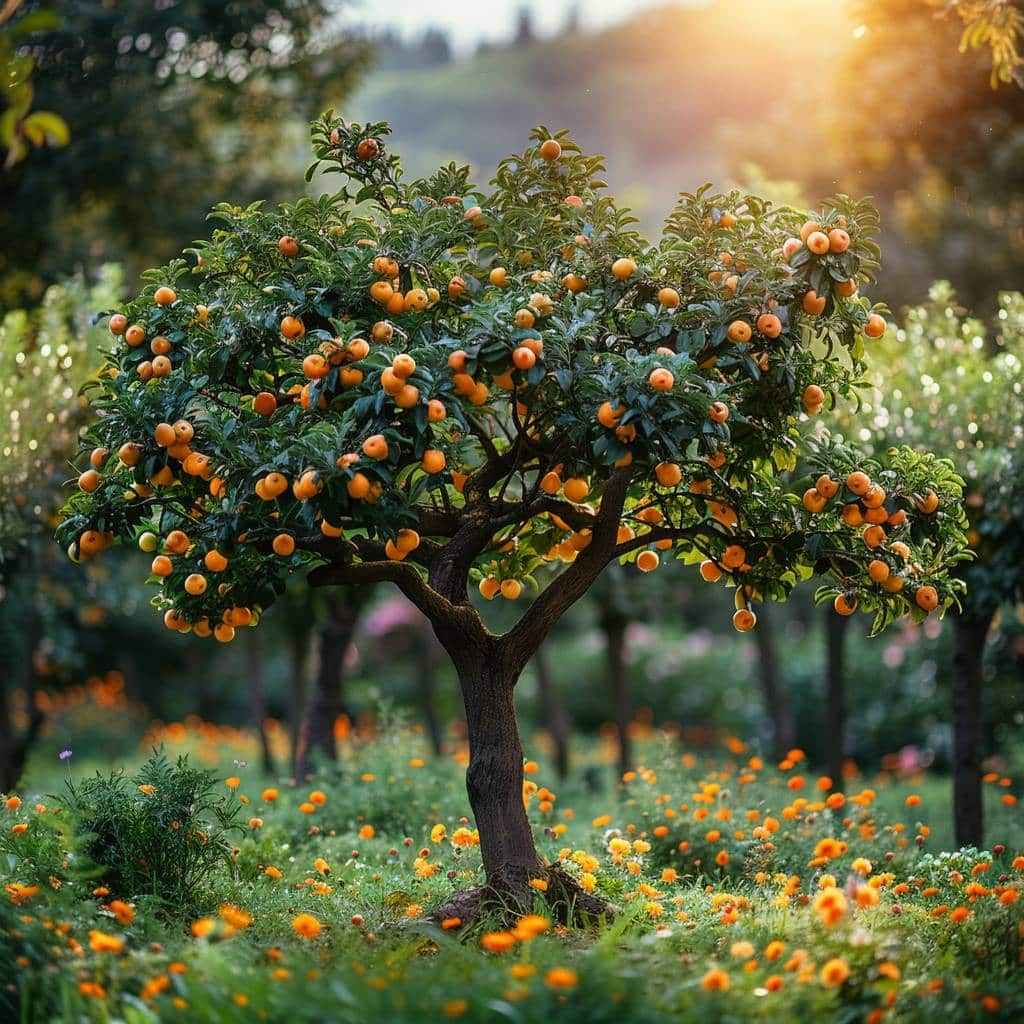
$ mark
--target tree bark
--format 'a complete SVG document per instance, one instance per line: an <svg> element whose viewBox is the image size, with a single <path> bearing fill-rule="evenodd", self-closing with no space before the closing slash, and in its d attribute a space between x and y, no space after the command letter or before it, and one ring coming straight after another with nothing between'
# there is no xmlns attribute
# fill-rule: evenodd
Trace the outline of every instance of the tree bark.
<svg viewBox="0 0 1024 1024"><path fill-rule="evenodd" d="M247 638L246 652L247 670L247 684L249 700L250 718L260 743L261 771L266 776L273 776L275 768L266 726L266 707L262 652L258 633Z"/></svg>
<svg viewBox="0 0 1024 1024"><path fill-rule="evenodd" d="M304 713L295 768L297 777L303 777L313 771L316 754L335 761L337 754L334 727L336 719L347 712L344 694L344 660L355 633L361 612L369 598L372 587L344 587L331 592L326 595L327 613L318 632L318 656L312 696Z"/></svg>
<svg viewBox="0 0 1024 1024"><path fill-rule="evenodd" d="M629 728L633 716L632 695L625 659L625 635L629 620L615 608L608 608L602 613L600 621L606 642L607 677L612 703L618 746L618 765L620 777L632 768L632 750Z"/></svg>
<svg viewBox="0 0 1024 1024"><path fill-rule="evenodd" d="M759 657L759 674L766 710L772 723L773 747L777 760L782 760L788 751L796 746L796 732L792 709L782 686L776 639L766 603L759 608L758 627L752 631L757 645Z"/></svg>
<svg viewBox="0 0 1024 1024"><path fill-rule="evenodd" d="M6 664L0 666L0 792L11 792L20 782L29 753L45 721L45 715L38 707L34 699L34 691L31 685L28 690L28 726L19 736L15 733L12 720L9 689L9 675Z"/></svg>
<svg viewBox="0 0 1024 1024"><path fill-rule="evenodd" d="M953 791L955 840L958 847L973 846L980 848L983 840L983 798L981 777L982 747L982 670L985 642L992 616L967 613L953 616L952 698L953 752Z"/></svg>
<svg viewBox="0 0 1024 1024"><path fill-rule="evenodd" d="M846 753L846 707L844 653L846 636L848 631L849 617L838 615L830 605L825 605L826 646L827 652L825 710L824 732L826 747L826 767L835 789L840 790L844 789L843 771Z"/></svg>
<svg viewBox="0 0 1024 1024"><path fill-rule="evenodd" d="M571 720L560 698L543 645L535 654L534 661L541 704L545 720L555 746L556 771L560 780L564 780L568 776L569 758L569 739L571 732Z"/></svg>

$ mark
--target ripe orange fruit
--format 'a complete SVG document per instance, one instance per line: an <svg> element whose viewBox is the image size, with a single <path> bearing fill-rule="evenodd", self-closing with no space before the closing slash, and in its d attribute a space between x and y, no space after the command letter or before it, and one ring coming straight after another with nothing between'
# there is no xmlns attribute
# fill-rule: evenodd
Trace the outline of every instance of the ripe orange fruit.
<svg viewBox="0 0 1024 1024"><path fill-rule="evenodd" d="M164 546L166 550L174 554L186 554L191 542L187 535L182 530L172 530L166 538Z"/></svg>
<svg viewBox="0 0 1024 1024"><path fill-rule="evenodd" d="M365 455L374 459L382 459L387 458L389 449L387 442L383 435L379 434L375 434L367 438L362 445L362 449Z"/></svg>
<svg viewBox="0 0 1024 1024"><path fill-rule="evenodd" d="M865 507L869 509L878 509L883 505L886 499L886 493L884 489L873 482L868 489L862 496L862 502Z"/></svg>
<svg viewBox="0 0 1024 1024"><path fill-rule="evenodd" d="M663 392L671 390L674 385L675 381L673 374L669 370L662 368L653 370L648 378L650 386L656 391Z"/></svg>
<svg viewBox="0 0 1024 1024"><path fill-rule="evenodd" d="M739 568L746 561L746 556L745 549L740 545L735 544L727 546L720 560L722 566L729 569Z"/></svg>
<svg viewBox="0 0 1024 1024"><path fill-rule="evenodd" d="M934 610L938 604L938 593L934 587L926 585L918 588L915 593L914 598L918 606L927 612Z"/></svg>
<svg viewBox="0 0 1024 1024"><path fill-rule="evenodd" d="M227 567L228 563L228 559L215 549L212 549L205 554L204 559L204 564L207 569L212 572L217 573L224 571Z"/></svg>
<svg viewBox="0 0 1024 1024"><path fill-rule="evenodd" d="M309 380L315 380L325 378L330 371L330 366L325 358L317 352L306 356L303 361L302 367L305 375Z"/></svg>
<svg viewBox="0 0 1024 1024"><path fill-rule="evenodd" d="M522 346L515 349L512 356L513 363L518 370L525 370L529 369L535 365L537 358L534 352L529 348Z"/></svg>
<svg viewBox="0 0 1024 1024"><path fill-rule="evenodd" d="M729 408L723 402L717 401L712 404L709 408L708 414L710 419L716 423L723 423L729 418Z"/></svg>
<svg viewBox="0 0 1024 1024"><path fill-rule="evenodd" d="M571 477L565 481L563 488L563 492L568 501L575 503L580 503L584 501L588 495L590 489L588 480L581 477Z"/></svg>
<svg viewBox="0 0 1024 1024"><path fill-rule="evenodd" d="M875 339L880 337L885 333L886 327L886 320L878 314L873 313L869 316L866 324L864 328L864 332L867 337Z"/></svg>
<svg viewBox="0 0 1024 1024"><path fill-rule="evenodd" d="M900 556L904 561L908 561L911 553L909 547L901 541L896 541L890 547L892 553Z"/></svg>
<svg viewBox="0 0 1024 1024"><path fill-rule="evenodd" d="M554 139L548 139L543 142L539 148L539 155L545 160L549 162L553 162L561 156L562 150L560 143Z"/></svg>
<svg viewBox="0 0 1024 1024"><path fill-rule="evenodd" d="M78 484L81 490L90 493L96 491L100 483L100 475L93 467L81 474L78 479Z"/></svg>
<svg viewBox="0 0 1024 1024"><path fill-rule="evenodd" d="M551 471L545 474L542 478L539 485L541 490L548 495L555 495L561 488L562 484L560 476L557 472Z"/></svg>
<svg viewBox="0 0 1024 1024"><path fill-rule="evenodd" d="M824 400L825 396L824 391L818 385L812 384L806 387L803 393L802 401L805 408L809 408L820 407Z"/></svg>
<svg viewBox="0 0 1024 1024"><path fill-rule="evenodd" d="M370 481L362 472L356 472L351 480L347 483L347 492L352 499L357 500L365 499L370 492Z"/></svg>
<svg viewBox="0 0 1024 1024"><path fill-rule="evenodd" d="M207 588L207 580L202 574L194 573L188 576L185 581L184 586L187 593L193 596L198 596L204 593Z"/></svg>
<svg viewBox="0 0 1024 1024"><path fill-rule="evenodd" d="M258 414L267 417L271 416L277 408L277 400L273 393L265 391L261 391L254 397L253 404L253 410Z"/></svg>
<svg viewBox="0 0 1024 1024"><path fill-rule="evenodd" d="M611 267L612 276L619 280L627 280L637 269L637 264L632 258L624 257L620 257L614 261Z"/></svg>
<svg viewBox="0 0 1024 1024"><path fill-rule="evenodd" d="M660 305L665 308L670 309L678 307L682 301L679 292L674 288L666 286L661 288L658 293L658 300Z"/></svg>
<svg viewBox="0 0 1024 1024"><path fill-rule="evenodd" d="M159 335L152 339L150 346L151 352L157 355L167 355L172 349L172 344L166 337Z"/></svg>
<svg viewBox="0 0 1024 1024"><path fill-rule="evenodd" d="M305 326L303 322L300 318L286 314L282 319L280 323L280 333L286 338L290 340L297 340L305 335Z"/></svg>
<svg viewBox="0 0 1024 1024"><path fill-rule="evenodd" d="M731 323L728 328L727 333L728 339L734 343L744 343L750 340L752 333L750 325L742 320L736 320Z"/></svg>
<svg viewBox="0 0 1024 1024"><path fill-rule="evenodd" d="M157 555L153 560L151 564L151 571L153 575L164 577L169 576L173 570L173 565L170 558L165 555Z"/></svg>
<svg viewBox="0 0 1024 1024"><path fill-rule="evenodd" d="M138 364L136 371L140 380L145 381L152 379L153 375L153 369L151 361L143 361Z"/></svg>
<svg viewBox="0 0 1024 1024"><path fill-rule="evenodd" d="M490 284L496 287L503 287L508 283L507 268L499 266L491 269L488 276L488 280Z"/></svg>
<svg viewBox="0 0 1024 1024"><path fill-rule="evenodd" d="M680 482L682 475L680 467L677 464L669 462L662 462L655 466L655 475L660 485L664 487L674 487Z"/></svg>
<svg viewBox="0 0 1024 1024"><path fill-rule="evenodd" d="M852 615L857 610L857 603L856 599L842 594L836 597L834 601L834 608L837 613L844 616Z"/></svg>
<svg viewBox="0 0 1024 1024"><path fill-rule="evenodd" d="M160 378L168 375L171 371L173 367L169 359L165 356L161 355L155 357L152 361L152 373L153 377Z"/></svg>
<svg viewBox="0 0 1024 1024"><path fill-rule="evenodd" d="M217 642L222 643L229 643L235 638L235 628L229 624L221 622L214 626L213 631L214 636Z"/></svg>
<svg viewBox="0 0 1024 1024"><path fill-rule="evenodd" d="M443 421L447 416L447 409L440 400L432 399L427 403L427 414L428 422L435 423Z"/></svg>
<svg viewBox="0 0 1024 1024"><path fill-rule="evenodd" d="M828 252L830 247L829 237L821 231L812 231L805 240L807 246L810 251L818 255L822 255Z"/></svg>
<svg viewBox="0 0 1024 1024"><path fill-rule="evenodd" d="M757 621L755 613L748 608L735 610L732 618L733 624L737 631L744 632L752 630L755 626Z"/></svg>
<svg viewBox="0 0 1024 1024"><path fill-rule="evenodd" d="M779 337L782 331L782 326L780 318L776 315L771 313L762 313L757 319L756 324L758 332L765 337L772 339Z"/></svg>
<svg viewBox="0 0 1024 1024"><path fill-rule="evenodd" d="M918 511L924 514L932 514L937 510L939 503L938 495L930 488L922 498L915 498L914 503Z"/></svg>
<svg viewBox="0 0 1024 1024"><path fill-rule="evenodd" d="M394 397L396 406L403 409L409 409L413 408L418 404L420 395L419 388L406 384L400 390Z"/></svg>
<svg viewBox="0 0 1024 1024"><path fill-rule="evenodd" d="M871 481L867 474L858 470L849 474L846 480L846 485L849 490L858 496L862 496L867 493L871 486Z"/></svg>
<svg viewBox="0 0 1024 1024"><path fill-rule="evenodd" d="M717 564L712 560L706 560L701 562L699 568L700 574L705 581L710 582L717 582L722 577L723 573Z"/></svg>
<svg viewBox="0 0 1024 1024"><path fill-rule="evenodd" d="M806 242L808 238L813 232L822 230L819 222L811 220L807 220L802 226L800 232L800 237L803 242Z"/></svg>
<svg viewBox="0 0 1024 1024"><path fill-rule="evenodd" d="M659 556L655 551L645 550L639 553L637 560L637 567L644 573L650 572L657 568L660 562Z"/></svg>
<svg viewBox="0 0 1024 1024"><path fill-rule="evenodd" d="M144 328L136 324L127 328L124 334L125 340L128 345L132 347L139 347L145 340L146 335Z"/></svg>
<svg viewBox="0 0 1024 1024"><path fill-rule="evenodd" d="M120 335L124 334L128 326L127 316L118 313L111 316L108 323L108 327L111 333L115 335Z"/></svg>
<svg viewBox="0 0 1024 1024"><path fill-rule="evenodd" d="M885 531L881 525L868 525L863 532L862 537L866 545L872 549L878 548L884 544L886 537Z"/></svg>
<svg viewBox="0 0 1024 1024"><path fill-rule="evenodd" d="M500 589L501 583L494 577L484 577L479 583L478 588L481 595L487 600L491 600L496 596Z"/></svg>
<svg viewBox="0 0 1024 1024"><path fill-rule="evenodd" d="M138 462L141 456L141 447L137 444L133 442L129 442L121 446L118 452L118 457L125 467L134 467Z"/></svg>
<svg viewBox="0 0 1024 1024"><path fill-rule="evenodd" d="M784 259L789 260L795 252L797 252L803 246L803 242L800 238L790 237L785 242L782 249Z"/></svg>
<svg viewBox="0 0 1024 1024"><path fill-rule="evenodd" d="M839 485L836 481L832 480L827 474L823 474L817 480L815 484L815 488L825 499L830 499L838 493Z"/></svg>
<svg viewBox="0 0 1024 1024"><path fill-rule="evenodd" d="M818 316L825 310L826 300L825 296L819 297L814 290L809 290L804 296L802 300L802 307L805 313L811 316Z"/></svg>
<svg viewBox="0 0 1024 1024"><path fill-rule="evenodd" d="M298 241L292 236L288 235L283 235L278 242L278 248L280 253L286 257L291 258L296 256L299 251Z"/></svg>
<svg viewBox="0 0 1024 1024"><path fill-rule="evenodd" d="M308 500L314 497L322 490L323 484L316 470L308 469L302 473L292 486L293 495L299 500Z"/></svg>
<svg viewBox="0 0 1024 1024"><path fill-rule="evenodd" d="M605 401L599 406L596 417L598 421L601 425L611 429L618 425L618 421L625 412L625 407L621 405L613 406L610 401Z"/></svg>
<svg viewBox="0 0 1024 1024"><path fill-rule="evenodd" d="M897 575L890 575L886 580L882 581L881 586L886 592L893 593L897 593L901 591L905 584L905 577Z"/></svg>
<svg viewBox="0 0 1024 1024"><path fill-rule="evenodd" d="M851 241L849 234L843 228L834 228L828 232L828 239L830 251L837 253L845 252L849 248Z"/></svg>
<svg viewBox="0 0 1024 1024"><path fill-rule="evenodd" d="M826 498L822 495L814 488L810 488L805 491L802 497L802 505L810 512L816 514L822 512L826 506Z"/></svg>
<svg viewBox="0 0 1024 1024"><path fill-rule="evenodd" d="M362 140L357 147L357 155L360 160L369 161L376 159L380 156L381 148L380 144L375 138L368 138Z"/></svg>
<svg viewBox="0 0 1024 1024"><path fill-rule="evenodd" d="M521 595L522 589L522 585L518 580L512 579L506 579L501 581L500 586L500 592L503 598L510 600L516 600Z"/></svg>
<svg viewBox="0 0 1024 1024"><path fill-rule="evenodd" d="M839 282L833 284L833 289L836 294L843 298L851 298L857 291L857 282L852 278L845 281Z"/></svg>
<svg viewBox="0 0 1024 1024"><path fill-rule="evenodd" d="M90 465L94 468L98 469L102 467L108 458L109 453L107 449L99 447L94 449L90 454Z"/></svg>
<svg viewBox="0 0 1024 1024"><path fill-rule="evenodd" d="M449 368L456 373L464 373L467 359L467 354L464 350L458 349L450 353L447 361Z"/></svg>
<svg viewBox="0 0 1024 1024"><path fill-rule="evenodd" d="M430 297L425 289L419 288L411 288L405 295L403 301L405 311L417 312L426 309L430 303Z"/></svg>
<svg viewBox="0 0 1024 1024"><path fill-rule="evenodd" d="M166 306L172 304L176 301L177 296L174 290L167 286L160 286L154 294L154 299L155 303L161 306Z"/></svg>
<svg viewBox="0 0 1024 1024"><path fill-rule="evenodd" d="M294 538L290 534L284 533L280 533L274 537L272 544L272 548L275 553L282 557L287 557L293 554L296 546Z"/></svg>
<svg viewBox="0 0 1024 1024"><path fill-rule="evenodd" d="M882 583L889 578L891 571L889 565L885 562L879 559L874 559L867 565L867 571L870 578L877 583Z"/></svg>
<svg viewBox="0 0 1024 1024"><path fill-rule="evenodd" d="M446 458L443 452L435 449L429 449L424 452L421 464L423 469L430 474L435 474L444 470L446 463Z"/></svg>

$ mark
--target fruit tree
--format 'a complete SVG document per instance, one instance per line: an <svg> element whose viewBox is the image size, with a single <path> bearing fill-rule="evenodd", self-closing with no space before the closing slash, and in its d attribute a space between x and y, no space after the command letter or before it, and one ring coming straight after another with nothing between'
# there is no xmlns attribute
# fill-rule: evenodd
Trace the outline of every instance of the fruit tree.
<svg viewBox="0 0 1024 1024"><path fill-rule="evenodd" d="M481 895L498 890L525 901L536 880L557 909L600 910L601 904L539 858L523 801L523 755L512 702L516 679L552 627L615 559L648 573L667 560L700 563L702 575L735 587L737 629L753 628L756 602L783 599L800 580L819 574L839 612L872 611L878 628L909 610L920 616L955 604L962 585L948 571L964 553L961 483L949 462L906 448L868 460L846 445L821 444L811 479L792 479L801 420L853 391L865 352L886 321L859 292L878 266L873 206L840 195L809 218L740 193L682 195L657 245L646 244L604 190L601 160L539 127L525 153L502 161L488 190L470 184L467 168L450 167L408 183L387 143L387 124L351 124L327 115L314 125L315 168L345 176L340 191L276 209L217 207L213 235L181 259L146 274L144 292L111 316L110 368L92 398L99 415L59 539L75 557L92 558L117 540L137 543L150 557L155 599L168 628L223 642L258 622L291 573L307 572L313 586L392 582L428 617L460 680L471 749L466 781L489 886L455 904L465 920ZM514 602L526 587L540 591L508 632L493 634L469 596Z"/></svg>
<svg viewBox="0 0 1024 1024"><path fill-rule="evenodd" d="M1024 356L1024 297L1017 293L1001 293L992 328L960 307L949 284L940 281L931 288L928 302L908 310L902 330L890 330L879 344L879 363L890 368L876 376L860 415L845 425L848 433L883 450L892 444L907 444L921 450L940 439L950 446L956 467L966 483L967 538L975 558L959 568L968 587L961 608L953 618L952 711L955 832L958 845L982 845L983 657L987 634L1000 607L1024 601L1024 392L1020 381Z"/></svg>

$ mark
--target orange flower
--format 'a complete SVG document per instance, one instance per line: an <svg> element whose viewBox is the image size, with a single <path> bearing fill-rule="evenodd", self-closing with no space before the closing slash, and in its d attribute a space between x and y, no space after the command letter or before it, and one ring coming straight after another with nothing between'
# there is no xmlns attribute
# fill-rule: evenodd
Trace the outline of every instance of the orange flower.
<svg viewBox="0 0 1024 1024"><path fill-rule="evenodd" d="M961 906L956 908L949 914L949 919L954 922L961 922L973 913L966 907Z"/></svg>
<svg viewBox="0 0 1024 1024"><path fill-rule="evenodd" d="M511 976L517 980L524 980L532 976L536 973L536 966L531 964L514 964L509 969Z"/></svg>
<svg viewBox="0 0 1024 1024"><path fill-rule="evenodd" d="M782 988L784 984L784 980L781 976L773 974L766 978L764 984L765 989L771 992L775 992Z"/></svg>
<svg viewBox="0 0 1024 1024"><path fill-rule="evenodd" d="M312 915L307 913L301 913L293 918L291 925L294 932L298 935L306 939L312 939L318 936L323 927L320 921Z"/></svg>
<svg viewBox="0 0 1024 1024"><path fill-rule="evenodd" d="M465 1013L468 1008L468 1002L464 999L456 999L445 1002L442 1008L446 1017L454 1019Z"/></svg>
<svg viewBox="0 0 1024 1024"><path fill-rule="evenodd" d="M267 788L262 792L261 796L262 802L272 802L278 799L279 793L276 788Z"/></svg>
<svg viewBox="0 0 1024 1024"><path fill-rule="evenodd" d="M11 830L13 834L20 835L27 831L28 827L26 823L18 823L13 825Z"/></svg>
<svg viewBox="0 0 1024 1024"><path fill-rule="evenodd" d="M241 781L239 777L230 777L225 780L225 784L228 788L233 790L237 789Z"/></svg>
<svg viewBox="0 0 1024 1024"><path fill-rule="evenodd" d="M94 952L103 953L120 953L123 949L124 945L122 940L115 936L110 935L97 930L90 930L89 935L90 947Z"/></svg>
<svg viewBox="0 0 1024 1024"><path fill-rule="evenodd" d="M578 977L576 972L569 968L557 967L549 970L545 976L545 982L550 988L557 989L567 989L575 987L578 982Z"/></svg>
<svg viewBox="0 0 1024 1024"><path fill-rule="evenodd" d="M550 923L544 916L532 914L520 918L512 934L516 940L522 942L529 941L548 930Z"/></svg>
<svg viewBox="0 0 1024 1024"><path fill-rule="evenodd" d="M1006 888L1000 895L999 900L1002 905L1010 905L1016 902L1018 898L1018 890L1014 888Z"/></svg>
<svg viewBox="0 0 1024 1024"><path fill-rule="evenodd" d="M145 795L153 795L155 792L155 787L150 784L140 784L137 788L139 792Z"/></svg>
<svg viewBox="0 0 1024 1024"><path fill-rule="evenodd" d="M310 814L314 812L316 808L314 804L308 801L300 804L299 809L302 813L306 814Z"/></svg>
<svg viewBox="0 0 1024 1024"><path fill-rule="evenodd" d="M374 838L376 834L374 826L367 823L360 828L359 833L360 838L368 840Z"/></svg>
<svg viewBox="0 0 1024 1024"><path fill-rule="evenodd" d="M204 917L193 922L191 929L193 936L197 938L203 938L209 935L216 927L216 921L211 917Z"/></svg>
<svg viewBox="0 0 1024 1024"><path fill-rule="evenodd" d="M20 906L22 902L26 901L39 892L39 886L28 886L17 883L10 883L4 887L13 903Z"/></svg>
<svg viewBox="0 0 1024 1024"><path fill-rule="evenodd" d="M114 915L119 924L125 925L129 924L134 920L135 914L133 908L126 903L120 900L113 900L107 907Z"/></svg>
<svg viewBox="0 0 1024 1024"><path fill-rule="evenodd" d="M920 805L921 799L919 795L915 794L910 794L905 800L905 805L909 807L915 807Z"/></svg>
<svg viewBox="0 0 1024 1024"><path fill-rule="evenodd" d="M701 983L703 988L708 991L724 991L728 990L730 983L729 975L724 970L717 968L711 968L704 976Z"/></svg>
<svg viewBox="0 0 1024 1024"><path fill-rule="evenodd" d="M12 810L16 810L21 807L22 801L18 796L14 795L8 797L5 802L7 809Z"/></svg>
<svg viewBox="0 0 1024 1024"><path fill-rule="evenodd" d="M274 866L266 866L264 873L269 877L276 880L282 878L282 872Z"/></svg>
<svg viewBox="0 0 1024 1024"><path fill-rule="evenodd" d="M461 926L462 922L460 917L452 917L442 920L441 925L443 930L450 930L455 929Z"/></svg>
<svg viewBox="0 0 1024 1024"><path fill-rule="evenodd" d="M502 953L508 950L515 944L516 940L515 936L509 932L503 932L502 931L485 933L481 939L481 945L488 951L494 953Z"/></svg>
<svg viewBox="0 0 1024 1024"><path fill-rule="evenodd" d="M325 804L327 797L323 792L318 790L313 790L308 797L309 801L319 806Z"/></svg>
<svg viewBox="0 0 1024 1024"><path fill-rule="evenodd" d="M821 969L821 980L824 985L831 987L837 987L843 984L850 975L850 969L846 962L841 958L833 958L826 962Z"/></svg>
<svg viewBox="0 0 1024 1024"><path fill-rule="evenodd" d="M785 944L778 940L774 940L768 944L765 948L764 954L766 959L773 961L779 958L785 950Z"/></svg>

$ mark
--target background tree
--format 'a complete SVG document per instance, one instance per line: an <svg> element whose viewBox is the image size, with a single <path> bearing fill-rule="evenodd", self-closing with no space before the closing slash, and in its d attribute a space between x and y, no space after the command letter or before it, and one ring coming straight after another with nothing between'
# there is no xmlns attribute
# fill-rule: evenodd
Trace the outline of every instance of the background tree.
<svg viewBox="0 0 1024 1024"><path fill-rule="evenodd" d="M967 587L962 610L952 617L953 633L951 685L952 695L954 809L957 844L980 846L983 838L982 757L991 728L984 728L986 703L982 682L986 640L999 608L1024 601L1024 400L1020 376L1024 363L1024 298L1018 293L1001 294L992 328L960 307L948 283L934 285L927 303L908 310L902 329L890 331L878 347L879 365L887 368L874 374L874 387L860 413L847 424L846 431L858 441L869 442L879 451L895 444L908 444L920 450L941 439L949 443L958 473L966 480L969 539L975 559L959 568Z"/></svg>
<svg viewBox="0 0 1024 1024"><path fill-rule="evenodd" d="M467 921L488 893L526 904L538 882L558 912L604 912L604 905L538 856L523 799L523 757L513 701L516 680L555 624L615 559L652 572L662 557L702 563L705 578L725 577L735 588L737 629L753 627L752 600L783 600L798 581L820 573L839 613L871 610L877 630L909 610L917 617L955 605L962 584L948 574L962 554L961 483L948 462L904 448L867 460L847 446L822 442L812 455L820 477L800 500L781 466L795 466L799 416L819 413L827 394L850 395L866 341L884 331L884 319L856 292L879 265L872 204L838 197L810 219L739 193L682 195L657 246L647 246L602 187L600 160L540 128L526 153L503 160L487 193L454 165L407 184L386 144L386 124L351 125L327 115L313 127L318 167L346 176L338 193L271 210L220 206L213 238L195 246L192 273L182 259L147 274L142 294L109 319L118 344L92 401L101 415L89 436L97 469L71 499L59 535L77 557L94 557L114 539L144 542L168 628L229 642L240 627L255 624L295 571L319 586L394 583L428 618L458 673L471 749L466 781L489 886L442 910ZM468 597L472 580L486 598L512 601L541 578L547 585L508 631L494 634ZM866 569L882 557L901 586L881 587Z"/></svg>
<svg viewBox="0 0 1024 1024"><path fill-rule="evenodd" d="M45 285L80 266L117 258L134 277L155 248L173 254L204 230L205 209L224 196L241 203L280 194L281 182L294 174L290 146L302 143L300 131L289 139L287 123L300 126L324 107L322 89L330 88L332 101L342 97L365 60L366 48L339 35L328 19L336 5L315 0L286 4L253 0L227 4L193 0L164 5L142 0L99 5L81 0L63 2L56 13L34 0L24 0L4 31L14 42L18 61L35 63L31 82L36 106L59 115L71 129L63 148L38 150L0 178L0 231L19 242L0 253L1 299L8 303L36 301ZM137 244L145 237L145 256Z"/></svg>

